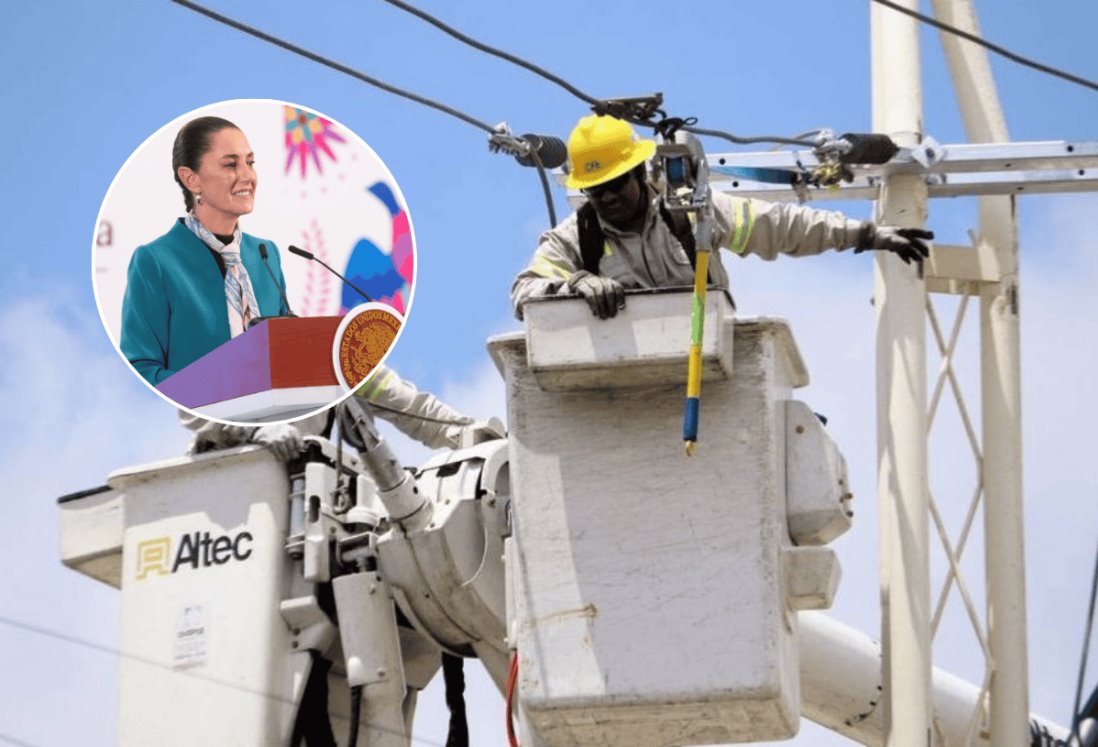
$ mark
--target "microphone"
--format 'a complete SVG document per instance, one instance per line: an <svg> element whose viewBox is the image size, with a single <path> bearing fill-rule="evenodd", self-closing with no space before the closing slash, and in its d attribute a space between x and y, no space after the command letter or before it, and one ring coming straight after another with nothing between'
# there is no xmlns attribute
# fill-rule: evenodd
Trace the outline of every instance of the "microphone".
<svg viewBox="0 0 1098 747"><path fill-rule="evenodd" d="M287 248L290 252L305 259L315 261L319 263L329 271L358 293L370 303L374 300L362 290L348 280L342 275L312 253L295 246L291 245Z"/></svg>
<svg viewBox="0 0 1098 747"><path fill-rule="evenodd" d="M286 308L288 317L296 317L297 315L292 312L288 299L282 287L278 282L268 261L268 254L267 249L264 243L259 243L258 248L262 260L276 288L277 289Z"/></svg>
<svg viewBox="0 0 1098 747"><path fill-rule="evenodd" d="M520 140L524 141L529 145L532 152L525 155L515 155L516 161L521 165L529 167L536 165L532 155L536 153L544 168L549 169L560 167L567 161L568 156L566 144L559 138L529 133L521 136Z"/></svg>

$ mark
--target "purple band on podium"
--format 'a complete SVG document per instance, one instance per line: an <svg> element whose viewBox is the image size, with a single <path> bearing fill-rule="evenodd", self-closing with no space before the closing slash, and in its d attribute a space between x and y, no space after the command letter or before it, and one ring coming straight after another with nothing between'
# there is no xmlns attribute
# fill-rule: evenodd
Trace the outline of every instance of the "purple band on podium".
<svg viewBox="0 0 1098 747"><path fill-rule="evenodd" d="M332 343L342 317L278 318L264 321L225 343L165 380L157 387L163 394L184 407L195 408L236 400L243 397L281 390L306 390L313 387L330 395L330 388L339 386L331 362ZM335 398L330 397L317 403L317 407L328 403Z"/></svg>

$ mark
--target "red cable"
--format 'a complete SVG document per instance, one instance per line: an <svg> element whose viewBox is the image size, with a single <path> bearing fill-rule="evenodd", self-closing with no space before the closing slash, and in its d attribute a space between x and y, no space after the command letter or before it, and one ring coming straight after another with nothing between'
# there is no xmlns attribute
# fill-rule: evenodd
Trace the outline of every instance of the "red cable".
<svg viewBox="0 0 1098 747"><path fill-rule="evenodd" d="M513 712L514 695L518 677L518 661L517 650L511 656L509 666L505 697L506 705L506 729L510 747L519 747L519 743L514 731Z"/></svg>

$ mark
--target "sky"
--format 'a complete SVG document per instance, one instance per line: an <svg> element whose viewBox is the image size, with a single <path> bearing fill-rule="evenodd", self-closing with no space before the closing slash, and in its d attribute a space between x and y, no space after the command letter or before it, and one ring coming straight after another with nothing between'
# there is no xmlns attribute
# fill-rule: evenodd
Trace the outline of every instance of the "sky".
<svg viewBox="0 0 1098 747"><path fill-rule="evenodd" d="M484 134L465 123L378 90L159 0L46 1L5 6L0 24L0 67L9 114L0 119L0 210L5 271L0 274L0 453L4 453L0 600L0 742L20 745L113 744L119 594L59 564L56 497L101 484L113 469L181 454L187 440L171 409L133 377L115 351L98 318L90 283L91 245L100 204L117 170L140 143L164 123L201 105L236 98L274 98L311 107L357 132L387 164L405 196L416 236L419 276L406 328L390 361L404 375L470 414L504 416L503 387L484 350L486 337L515 329L507 291L549 222L535 173L488 151ZM598 98L663 92L667 112L742 135L790 135L822 127L861 132L871 128L868 3L863 0L665 3L635 1L527 3L486 0L474 3L425 2L422 6L471 35L537 62ZM1063 724L1070 720L1098 529L1098 476L1093 451L1095 340L1098 335L1098 239L1092 229L1098 195L1027 196L1020 199L1023 426L1031 709ZM771 263L725 257L741 314L788 318L813 380L798 396L829 417L829 428L846 455L855 496L855 528L834 544L845 573L832 615L875 636L879 628L876 497L872 261L868 255L836 254ZM214 8L394 84L440 99L482 120L563 138L586 109L580 100L529 73L478 53L381 1L337 0L322 4L219 0ZM1098 6L1085 0L978 3L985 38L1090 79L1098 79L1092 40ZM1096 140L1098 94L993 57L992 64L1012 140ZM930 485L953 537L958 532L976 480L955 408L943 399L932 434ZM943 144L965 141L936 31L922 31L925 130ZM938 664L975 682L984 674L962 606L953 599L934 644ZM500 699L470 663L470 709L474 745L504 745ZM976 220L972 199L933 201L927 222L944 243L965 244ZM415 745L440 745L446 740L440 689L434 683L421 702ZM970 321L955 365L961 382L971 386L978 365L975 328ZM982 539L972 539L963 564L982 617ZM796 744L845 745L851 742L805 722ZM935 298L946 330L957 299ZM406 462L422 460L426 452L400 441ZM871 204L828 205L867 218ZM931 568L937 590L945 568L939 553ZM736 150L722 140L704 143L710 153ZM979 396L971 394L968 407L979 422ZM557 211L567 210L563 192L555 191ZM939 362L932 349L927 367L933 377Z"/></svg>

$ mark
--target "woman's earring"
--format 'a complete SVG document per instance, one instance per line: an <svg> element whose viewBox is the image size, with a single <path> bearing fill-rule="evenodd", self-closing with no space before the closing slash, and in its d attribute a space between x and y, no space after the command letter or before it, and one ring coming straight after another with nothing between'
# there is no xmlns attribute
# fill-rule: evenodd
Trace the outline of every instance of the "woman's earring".
<svg viewBox="0 0 1098 747"><path fill-rule="evenodd" d="M197 205L201 205L201 193L195 193L195 201Z"/></svg>

